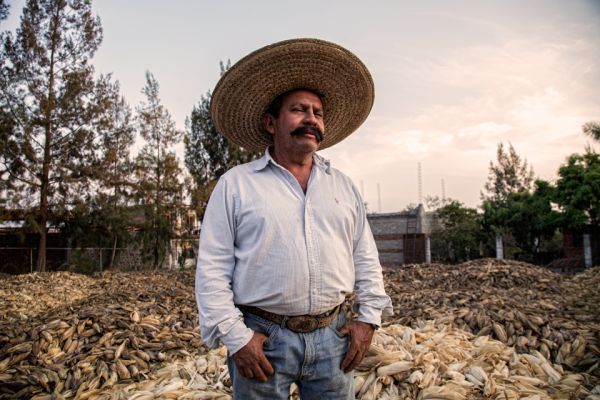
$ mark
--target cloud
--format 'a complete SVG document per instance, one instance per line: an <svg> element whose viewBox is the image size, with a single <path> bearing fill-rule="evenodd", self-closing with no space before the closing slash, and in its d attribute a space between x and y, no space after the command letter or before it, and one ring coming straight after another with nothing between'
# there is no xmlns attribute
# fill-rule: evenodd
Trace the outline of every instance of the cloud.
<svg viewBox="0 0 600 400"><path fill-rule="evenodd" d="M423 63L404 63L401 70L405 80L419 82L405 87L415 92L387 91L386 87L379 90L379 106L359 132L329 151L328 155L346 172L358 179L398 182L398 185L387 185L390 197L402 202L402 190L415 187L414 172L416 162L421 161L430 175L426 178L436 182L447 176L456 176L455 192L459 200L475 206L479 201L479 191L487 175L489 161L494 159L498 142L511 142L519 154L530 162L540 176L550 180L568 154L583 150L586 139L580 132L582 123L598 117L596 88L600 82L600 77L596 74L598 59L590 42L577 38L556 39L523 37L519 39L512 38L499 45L481 45L459 49ZM424 100L417 113L411 115L401 110L415 110L412 98ZM391 209L401 209L403 205L399 204Z"/></svg>

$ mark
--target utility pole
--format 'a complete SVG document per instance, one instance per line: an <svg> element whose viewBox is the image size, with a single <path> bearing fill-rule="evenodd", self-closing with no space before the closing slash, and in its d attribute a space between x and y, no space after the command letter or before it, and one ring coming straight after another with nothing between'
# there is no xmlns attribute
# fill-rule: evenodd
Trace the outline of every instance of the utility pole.
<svg viewBox="0 0 600 400"><path fill-rule="evenodd" d="M381 200L380 185L381 184L377 183L378 202L378 212L381 213Z"/></svg>

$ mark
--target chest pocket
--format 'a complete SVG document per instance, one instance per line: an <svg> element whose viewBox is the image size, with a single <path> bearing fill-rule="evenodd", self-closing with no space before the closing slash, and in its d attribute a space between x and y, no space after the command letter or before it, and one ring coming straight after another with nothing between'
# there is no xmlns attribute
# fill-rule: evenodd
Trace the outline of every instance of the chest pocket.
<svg viewBox="0 0 600 400"><path fill-rule="evenodd" d="M310 216L317 226L319 230L322 230L325 238L336 237L345 241L351 241L354 236L356 228L357 218L356 200L352 193L340 189L334 185L320 187L324 189L317 194L313 193L311 195L310 207L306 208L310 210Z"/></svg>

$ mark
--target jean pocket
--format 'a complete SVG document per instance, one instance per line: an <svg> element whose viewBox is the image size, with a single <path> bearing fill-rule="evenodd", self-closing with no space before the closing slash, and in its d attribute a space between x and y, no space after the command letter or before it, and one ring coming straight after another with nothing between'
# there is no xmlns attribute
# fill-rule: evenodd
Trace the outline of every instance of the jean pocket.
<svg viewBox="0 0 600 400"><path fill-rule="evenodd" d="M340 311L339 315L334 318L332 322L328 325L328 329L331 329L336 335L337 336L342 339L348 338L339 331L345 326L346 322L346 318L344 313Z"/></svg>
<svg viewBox="0 0 600 400"><path fill-rule="evenodd" d="M267 338L266 344L273 342L280 328L279 325L260 317L253 314L248 313L244 313L244 321L247 326L254 331L265 335Z"/></svg>

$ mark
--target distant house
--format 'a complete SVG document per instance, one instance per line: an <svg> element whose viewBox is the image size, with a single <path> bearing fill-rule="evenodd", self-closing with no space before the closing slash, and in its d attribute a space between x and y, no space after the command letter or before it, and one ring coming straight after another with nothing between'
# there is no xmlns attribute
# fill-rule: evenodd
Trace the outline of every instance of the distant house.
<svg viewBox="0 0 600 400"><path fill-rule="evenodd" d="M38 235L31 233L24 233L22 229L25 220L14 219L8 220L0 221L0 272L4 273L13 274L30 272L35 270L35 264L37 257ZM47 240L46 244L48 248L46 254L46 261L48 270L52 270L57 268L63 263L67 256L66 241L65 235L61 233L55 228L48 226Z"/></svg>
<svg viewBox="0 0 600 400"><path fill-rule="evenodd" d="M380 213L368 214L367 218L375 239L381 264L386 266L417 263L424 263L428 261L428 254L427 239L438 224L435 212L425 212L423 206L419 205L413 210L391 213Z"/></svg>

